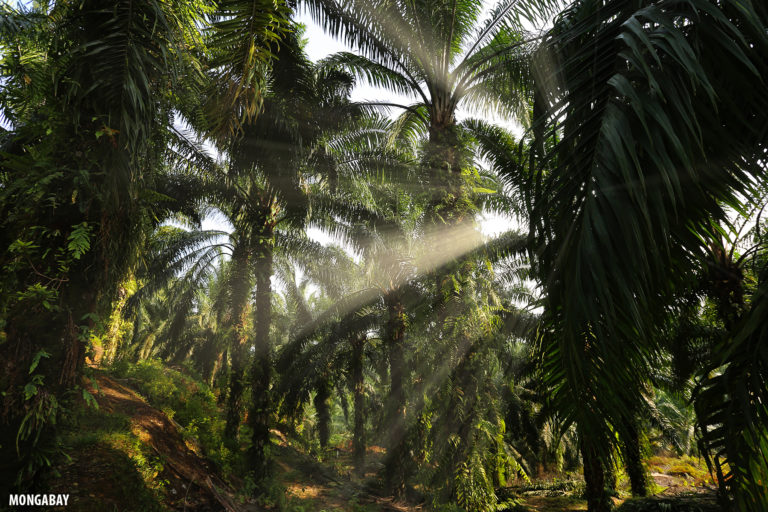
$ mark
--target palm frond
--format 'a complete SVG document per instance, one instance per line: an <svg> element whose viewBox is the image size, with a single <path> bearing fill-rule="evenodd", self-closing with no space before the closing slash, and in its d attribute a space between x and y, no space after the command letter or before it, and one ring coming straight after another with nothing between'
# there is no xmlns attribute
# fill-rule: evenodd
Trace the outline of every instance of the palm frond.
<svg viewBox="0 0 768 512"><path fill-rule="evenodd" d="M544 46L540 62L559 62L556 68L544 66L539 71L538 107L542 113L533 123L540 140L556 139L554 149L542 155L532 195L534 206L530 216L535 235L536 268L547 292L547 322L542 334L543 364L557 404L579 422L580 429L591 434L583 440L606 458L614 429L621 429L628 404L637 403L647 371L658 308L669 300L675 281L683 277L691 255L703 251L700 235L710 232L710 219L724 219L722 204L739 207L738 194L748 194L753 181L765 173L759 162L767 142L764 118L768 99L754 88L768 77L764 56L768 46L765 29L768 11L755 3L694 1L686 2L577 1L559 17ZM732 83L744 84L744 90L734 95Z"/></svg>

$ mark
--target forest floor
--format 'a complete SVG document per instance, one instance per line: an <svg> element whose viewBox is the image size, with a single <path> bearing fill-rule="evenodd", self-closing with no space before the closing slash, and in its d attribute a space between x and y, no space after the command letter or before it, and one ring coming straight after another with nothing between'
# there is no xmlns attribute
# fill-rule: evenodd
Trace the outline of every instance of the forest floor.
<svg viewBox="0 0 768 512"><path fill-rule="evenodd" d="M202 455L193 440L185 439L178 426L165 412L150 405L125 382L97 371L88 389L99 407L89 407L62 433L68 457L58 468L59 475L52 477L45 487L47 493L69 493L71 498L65 510L78 512L145 511L210 511L247 512L259 510L280 509L293 512L348 511L410 511L418 508L397 503L366 488L361 479L339 471L340 463L347 456L343 451L340 459L322 463L290 446L278 432L274 432L280 443L275 447L276 481L285 488L285 500L262 507L243 498L243 493L220 476L213 464Z"/></svg>
<svg viewBox="0 0 768 512"><path fill-rule="evenodd" d="M324 452L322 462L296 448L280 433L274 431L278 444L274 447L275 483L283 490L279 500L259 505L243 497L242 483L231 477L229 482L220 476L214 464L204 457L193 439L183 435L178 426L165 412L150 405L125 382L96 371L90 389L98 408L86 408L76 422L63 430L63 441L69 456L58 468L59 475L46 484L46 492L71 494L67 511L157 511L170 510L188 512L219 510L248 512L258 510L283 510L293 512L347 511L352 512L394 511L403 512L427 510L426 506L403 503L381 495L371 483L383 457L383 450L375 446L369 448L367 468L362 476L352 470L351 450L347 442ZM645 500L615 500L621 511L717 511L710 477L700 460L691 458L654 457L648 462L655 496ZM566 512L586 510L586 502L579 496L582 487L580 482L553 477L528 484L512 485L504 492L521 503L514 512ZM619 480L620 495L626 495L626 481Z"/></svg>
<svg viewBox="0 0 768 512"><path fill-rule="evenodd" d="M233 489L219 478L209 462L195 452L195 446L185 441L176 424L162 411L151 406L134 391L109 376L98 373L89 389L99 406L80 418L77 427L64 435L70 459L60 470L61 476L52 480L49 493L70 493L71 497L67 510L85 511L162 510L239 510Z"/></svg>

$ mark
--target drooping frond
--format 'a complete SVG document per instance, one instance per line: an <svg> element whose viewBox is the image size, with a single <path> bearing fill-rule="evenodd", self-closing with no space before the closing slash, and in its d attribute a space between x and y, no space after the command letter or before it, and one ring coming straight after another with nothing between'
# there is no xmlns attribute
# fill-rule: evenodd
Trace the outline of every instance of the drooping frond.
<svg viewBox="0 0 768 512"><path fill-rule="evenodd" d="M207 32L209 44L213 49L212 67L215 78L212 82L213 90L209 91L209 103L206 108L212 135L219 137L234 136L240 132L242 125L254 119L261 109L268 71L267 65L274 55L274 51L288 27L286 8L282 2L275 0L226 0L218 3Z"/></svg>
<svg viewBox="0 0 768 512"><path fill-rule="evenodd" d="M649 2L584 0L575 3L557 19L539 56L538 115L533 125L541 143L556 140L553 149L538 155L538 175L532 193L534 207L530 217L536 240L537 270L546 289L548 318L542 340L543 363L558 404L588 430L595 450L604 455L614 431L621 430L628 404L637 403L647 369L659 309L669 299L675 282L684 276L692 255L703 252L702 240L711 229L711 218L723 219L722 204L739 208L738 194L748 194L754 181L765 177L762 160L768 139L765 116L768 100L757 85L768 79L766 23L768 11L762 3L725 1L715 4L706 0Z"/></svg>
<svg viewBox="0 0 768 512"><path fill-rule="evenodd" d="M399 94L408 95L414 94L419 85L413 82L410 78L394 70L383 65L356 54L348 52L340 52L327 57L319 63L324 66L339 66L350 71L358 78L362 79L369 84L373 86L391 90Z"/></svg>
<svg viewBox="0 0 768 512"><path fill-rule="evenodd" d="M733 339L727 339L719 345L717 364L721 365L702 379L695 395L695 407L700 424L703 445L710 453L715 454L714 460L708 457L708 464L716 466L717 473L728 481L735 480L736 501L740 510L754 510L766 505L765 488L762 484L768 476L768 433L765 428L768 423L768 348L768 326L765 321L768 316L768 266L760 271L758 288L753 298L750 311L743 319ZM728 462L727 474L722 462Z"/></svg>

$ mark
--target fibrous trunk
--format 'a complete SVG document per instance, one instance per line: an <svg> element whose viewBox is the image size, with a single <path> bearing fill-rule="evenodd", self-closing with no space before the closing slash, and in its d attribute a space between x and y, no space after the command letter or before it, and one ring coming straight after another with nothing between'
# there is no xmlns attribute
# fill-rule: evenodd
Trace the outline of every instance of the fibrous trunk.
<svg viewBox="0 0 768 512"><path fill-rule="evenodd" d="M366 446L365 433L365 425L363 363L363 356L364 338L358 338L353 340L353 350L351 370L354 400L354 432L353 436L354 460L354 465L358 472L362 472L364 467Z"/></svg>
<svg viewBox="0 0 768 512"><path fill-rule="evenodd" d="M632 495L643 497L648 495L647 477L645 469L643 465L639 431L636 425L631 425L627 430L625 437L622 443L622 449L625 467L630 481Z"/></svg>
<svg viewBox="0 0 768 512"><path fill-rule="evenodd" d="M255 337L255 350L251 374L252 394L251 408L249 412L249 424L252 430L252 442L248 459L257 482L262 482L269 474L268 453L271 404L271 342L270 338L271 314L271 281L273 262L273 235L271 231L266 232L262 240L260 256L256 266Z"/></svg>
<svg viewBox="0 0 768 512"><path fill-rule="evenodd" d="M431 192L436 194L430 202L428 209L433 222L438 225L459 223L465 218L472 208L467 196L462 175L463 162L461 157L460 144L456 126L451 115L446 114L444 120L434 120L429 130L429 142L425 149L422 165L427 173L428 180L432 186Z"/></svg>
<svg viewBox="0 0 768 512"><path fill-rule="evenodd" d="M236 247L233 253L232 263L233 269L232 284L232 316L234 323L234 334L230 350L231 364L229 391L227 399L225 435L226 439L232 442L236 440L241 419L242 397L245 387L244 377L247 358L248 335L247 330L249 279L248 265L249 259L247 251L241 247Z"/></svg>
<svg viewBox="0 0 768 512"><path fill-rule="evenodd" d="M581 450L583 462L583 470L585 482L585 495L589 512L610 512L611 508L611 501L606 490L606 477L604 464L596 450L582 440L581 443Z"/></svg>
<svg viewBox="0 0 768 512"><path fill-rule="evenodd" d="M244 318L247 313L247 308L244 307L237 313L240 318L235 329L236 333L233 342L233 346L230 352L231 356L231 366L229 387L229 391L227 399L225 437L232 442L236 440L241 419L242 403L242 396L245 388L245 384L244 380L247 338L245 332L245 322Z"/></svg>
<svg viewBox="0 0 768 512"><path fill-rule="evenodd" d="M331 388L327 378L322 378L318 384L314 400L314 404L317 415L317 422L318 436L321 448L327 448L330 436L330 419L331 421L330 406Z"/></svg>
<svg viewBox="0 0 768 512"><path fill-rule="evenodd" d="M391 492L397 497L402 497L405 492L406 473L408 452L406 434L406 400L403 380L405 376L404 341L406 322L404 307L400 298L396 293L390 293L386 298L386 304L388 312L387 333L387 343L390 365L390 389L391 425L389 431L389 446L384 471Z"/></svg>

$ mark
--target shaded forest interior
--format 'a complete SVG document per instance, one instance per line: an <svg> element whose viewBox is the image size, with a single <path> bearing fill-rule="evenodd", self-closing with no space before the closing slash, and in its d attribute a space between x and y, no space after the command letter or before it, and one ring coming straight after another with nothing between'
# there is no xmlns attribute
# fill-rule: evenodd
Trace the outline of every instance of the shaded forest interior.
<svg viewBox="0 0 768 512"><path fill-rule="evenodd" d="M768 511L768 136L768 4L755 0L189 0L0 2L0 501L4 508L11 493L70 493L72 510L313 510L560 511ZM350 49L312 62L303 17ZM360 85L376 92L377 100L358 100Z"/></svg>

